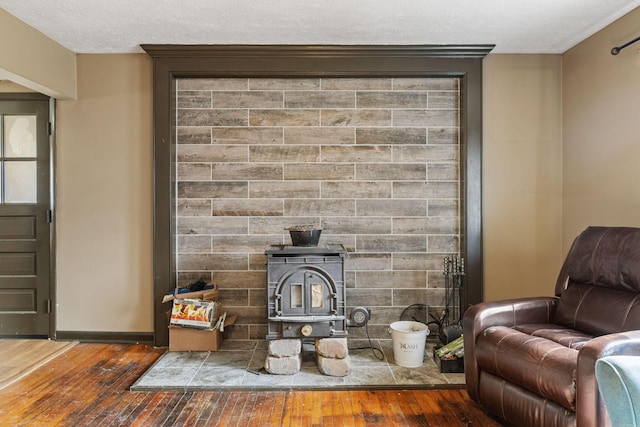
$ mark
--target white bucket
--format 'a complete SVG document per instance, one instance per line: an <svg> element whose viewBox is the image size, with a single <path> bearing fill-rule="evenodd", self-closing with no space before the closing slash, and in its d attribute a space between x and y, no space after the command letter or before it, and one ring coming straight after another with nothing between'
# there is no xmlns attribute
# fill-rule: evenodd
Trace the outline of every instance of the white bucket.
<svg viewBox="0 0 640 427"><path fill-rule="evenodd" d="M426 338L429 332L428 326L422 323L414 321L397 321L390 324L390 332L392 336L393 351L396 364L400 366L412 368L419 367L423 364Z"/></svg>

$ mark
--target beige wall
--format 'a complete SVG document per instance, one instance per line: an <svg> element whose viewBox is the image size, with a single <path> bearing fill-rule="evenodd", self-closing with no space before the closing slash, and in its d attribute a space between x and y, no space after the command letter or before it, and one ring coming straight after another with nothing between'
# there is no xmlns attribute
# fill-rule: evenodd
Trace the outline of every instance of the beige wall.
<svg viewBox="0 0 640 427"><path fill-rule="evenodd" d="M8 79L20 84L32 90L40 92L49 96L64 99L76 98L76 55L67 49L8 13L0 8L0 77Z"/></svg>
<svg viewBox="0 0 640 427"><path fill-rule="evenodd" d="M57 329L63 331L114 331L147 332L153 330L152 309L152 205L152 64L149 56L140 55L78 55L78 97L76 101L59 101L57 105L57 286Z"/></svg>
<svg viewBox="0 0 640 427"><path fill-rule="evenodd" d="M640 17L637 10L563 55L489 55L484 61L484 102L483 199L484 203L485 300L552 293L557 271L574 236L588 224L619 224L639 226L640 170L635 164L640 155L637 89L640 85L639 47L630 46L617 57L609 55L610 48L636 36L633 25ZM142 55L80 55L78 59L79 100L59 102L58 121L58 268L59 330L152 331L151 226L152 222L151 61Z"/></svg>
<svg viewBox="0 0 640 427"><path fill-rule="evenodd" d="M615 58L609 54L610 48L636 36L633 25L640 17L637 10L563 55L489 55L484 62L484 102L483 199L484 203L485 300L551 293L560 264L574 236L588 224L639 225L640 169L635 164L640 155L638 110L640 79L638 47L631 46ZM57 227L58 330L152 332L152 169L151 60L143 55L78 55L78 100L58 102Z"/></svg>
<svg viewBox="0 0 640 427"><path fill-rule="evenodd" d="M563 256L561 248L562 222L562 175L561 100L562 57L558 55L490 55L484 60L483 155L483 227L485 300L538 295L551 295Z"/></svg>
<svg viewBox="0 0 640 427"><path fill-rule="evenodd" d="M20 93L35 92L30 89L20 85L8 80L2 80L0 83L0 93Z"/></svg>
<svg viewBox="0 0 640 427"><path fill-rule="evenodd" d="M629 46L616 56L610 54L611 48L623 44L639 35L640 9L636 9L619 20L564 54L563 93L563 160L564 182L563 213L563 246L566 251L576 235L588 225L603 225L640 226L640 43Z"/></svg>
<svg viewBox="0 0 640 427"><path fill-rule="evenodd" d="M58 331L99 331L152 332L152 169L151 60L144 55L78 55L78 101L58 101L57 228L57 263ZM490 55L485 60L484 153L484 197L485 299L490 300L523 295L549 294L563 256L559 239L561 218L560 131L560 56Z"/></svg>

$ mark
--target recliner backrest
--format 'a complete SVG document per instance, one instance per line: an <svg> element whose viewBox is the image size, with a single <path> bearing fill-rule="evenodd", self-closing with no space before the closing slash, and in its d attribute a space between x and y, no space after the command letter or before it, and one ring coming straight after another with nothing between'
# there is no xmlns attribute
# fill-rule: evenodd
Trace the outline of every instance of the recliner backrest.
<svg viewBox="0 0 640 427"><path fill-rule="evenodd" d="M555 292L557 296L561 295L565 288L569 278L573 282L635 292L640 292L640 228L622 227L587 227L574 241L560 272L556 286Z"/></svg>
<svg viewBox="0 0 640 427"><path fill-rule="evenodd" d="M640 228L620 227L588 227L575 240L562 267L556 286L556 294L560 299L554 318L555 323L590 334L597 335L630 330L640 329Z"/></svg>

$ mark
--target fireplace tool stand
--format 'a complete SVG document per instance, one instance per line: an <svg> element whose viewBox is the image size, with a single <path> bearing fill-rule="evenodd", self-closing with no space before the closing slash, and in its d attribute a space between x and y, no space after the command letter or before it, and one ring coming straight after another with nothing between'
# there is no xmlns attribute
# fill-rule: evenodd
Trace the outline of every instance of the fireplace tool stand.
<svg viewBox="0 0 640 427"><path fill-rule="evenodd" d="M456 256L444 257L444 266L443 273L445 281L445 303L442 311L439 317L431 310L429 306L421 303L412 304L404 309L399 320L409 320L427 324L428 326L435 325L432 329L444 346L462 335L462 321L463 307L465 307L463 290L465 273L464 268L464 259Z"/></svg>
<svg viewBox="0 0 640 427"><path fill-rule="evenodd" d="M444 258L444 267L443 272L445 280L445 305L440 318L437 322L439 329L438 335L442 344L447 344L456 339L462 335L462 319L464 303L463 299L464 279L465 275L464 266L464 259L455 255L453 256Z"/></svg>

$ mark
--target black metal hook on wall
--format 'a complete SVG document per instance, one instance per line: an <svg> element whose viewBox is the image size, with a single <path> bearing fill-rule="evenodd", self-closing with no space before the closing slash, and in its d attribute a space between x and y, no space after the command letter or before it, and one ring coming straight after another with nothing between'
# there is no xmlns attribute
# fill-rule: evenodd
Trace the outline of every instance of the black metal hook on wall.
<svg viewBox="0 0 640 427"><path fill-rule="evenodd" d="M620 46L612 48L611 50L611 54L615 56L616 55L618 55L621 50L630 45L640 40L640 37L638 37Z"/></svg>

